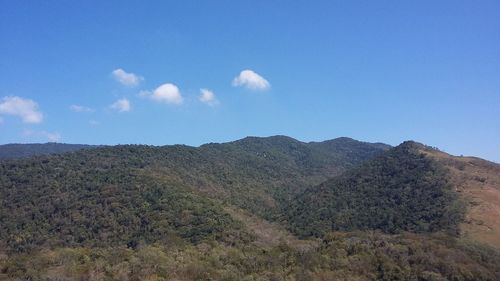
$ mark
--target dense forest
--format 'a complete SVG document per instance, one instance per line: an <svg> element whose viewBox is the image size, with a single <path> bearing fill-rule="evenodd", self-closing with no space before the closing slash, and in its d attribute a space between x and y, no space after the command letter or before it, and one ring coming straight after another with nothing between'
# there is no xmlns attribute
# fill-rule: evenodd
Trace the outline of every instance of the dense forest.
<svg viewBox="0 0 500 281"><path fill-rule="evenodd" d="M288 217L294 230L302 236L313 235L322 235L332 230L349 231L357 230L376 229L389 233L398 233L402 231L422 232L446 231L452 234L458 234L458 225L463 218L465 205L452 190L446 171L443 166L427 157L419 150L421 145L411 142L405 142L384 154L366 162L360 166L347 172L342 175L329 180L316 187L310 188L295 198L288 209Z"/></svg>
<svg viewBox="0 0 500 281"><path fill-rule="evenodd" d="M396 147L341 138L323 142L304 143L284 136L265 138L250 137L234 142L193 147L181 145L156 147L135 145L103 146L69 152L0 161L0 279L25 280L500 280L500 255L497 250L461 236L459 225L464 219L466 203L454 190L448 169L421 151L431 149L413 142L406 142Z"/></svg>

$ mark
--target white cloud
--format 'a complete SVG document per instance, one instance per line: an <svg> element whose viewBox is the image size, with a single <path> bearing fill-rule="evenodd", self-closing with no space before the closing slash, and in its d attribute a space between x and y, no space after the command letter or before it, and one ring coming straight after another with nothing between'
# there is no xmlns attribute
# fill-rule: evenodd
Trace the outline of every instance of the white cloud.
<svg viewBox="0 0 500 281"><path fill-rule="evenodd" d="M14 96L8 96L4 97L0 103L0 114L12 115L17 116L21 118L23 122L28 123L41 123L43 119L43 114L39 111L38 104L34 101L30 99L25 99L20 97Z"/></svg>
<svg viewBox="0 0 500 281"><path fill-rule="evenodd" d="M122 69L120 68L112 71L112 74L115 79L116 80L122 84L126 86L135 86L139 84L144 78L133 73L128 73Z"/></svg>
<svg viewBox="0 0 500 281"><path fill-rule="evenodd" d="M235 88L236 87L242 86L252 90L266 90L270 88L271 86L269 82L266 79L255 72L251 70L242 70L239 75L233 79L232 84Z"/></svg>
<svg viewBox="0 0 500 281"><path fill-rule="evenodd" d="M131 106L129 100L125 98L123 98L118 100L110 106L111 108L116 110L119 112L127 112L131 110Z"/></svg>
<svg viewBox="0 0 500 281"><path fill-rule="evenodd" d="M143 90L141 90L138 94L139 97L148 97L152 95L151 91Z"/></svg>
<svg viewBox="0 0 500 281"><path fill-rule="evenodd" d="M181 93L179 89L175 84L169 83L165 83L156 88L154 91L141 90L138 94L139 97L148 98L152 100L157 102L161 102L169 104L174 104L179 105L183 103L183 98Z"/></svg>
<svg viewBox="0 0 500 281"><path fill-rule="evenodd" d="M200 89L200 93L199 100L200 101L210 106L214 106L219 104L219 102L216 98L215 94L211 91L207 89Z"/></svg>
<svg viewBox="0 0 500 281"><path fill-rule="evenodd" d="M70 107L70 111L71 110L78 113L88 112L92 112L95 111L91 108L85 106L75 105L71 105Z"/></svg>
<svg viewBox="0 0 500 281"><path fill-rule="evenodd" d="M147 97L157 102L163 102L163 103L179 105L183 103L183 98L177 86L171 83L166 83L156 88L153 92L147 91L140 91L139 96L143 97Z"/></svg>
<svg viewBox="0 0 500 281"><path fill-rule="evenodd" d="M92 119L90 120L89 121L89 125L94 126L100 125L100 122Z"/></svg>
<svg viewBox="0 0 500 281"><path fill-rule="evenodd" d="M40 131L24 130L22 133L22 135L31 139L36 138L34 139L42 140L42 139L46 140L50 142L60 142L62 138L59 132L54 132Z"/></svg>

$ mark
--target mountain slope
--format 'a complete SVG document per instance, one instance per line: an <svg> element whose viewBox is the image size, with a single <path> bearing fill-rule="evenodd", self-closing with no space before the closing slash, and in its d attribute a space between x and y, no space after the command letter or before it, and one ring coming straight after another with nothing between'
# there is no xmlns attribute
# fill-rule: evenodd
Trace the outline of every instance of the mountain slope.
<svg viewBox="0 0 500 281"><path fill-rule="evenodd" d="M103 147L66 154L51 155L19 160L8 160L0 162L0 224L0 241L10 248L18 251L50 245L67 246L133 245L143 240L148 243L180 238L193 243L208 239L222 239L229 233L239 233L238 227L221 206L221 202L238 206L260 216L271 217L278 215L281 207L294 194L306 187L320 182L382 152L380 146L351 140L337 153L329 148L335 140L327 146L303 143L290 138L278 136L267 138L249 138L225 144L209 144L198 148L180 145L160 147L130 145L126 146Z"/></svg>
<svg viewBox="0 0 500 281"><path fill-rule="evenodd" d="M210 159L216 159L207 166L199 167L199 161L195 161L194 167L202 173L210 173L210 186L222 186L231 202L261 215L266 215L267 210L279 209L285 203L292 199L294 195L306 188L318 184L384 152L390 146L356 141L348 138L340 138L320 143L304 143L285 136L274 136L265 138L249 137L233 142L221 144L209 144L201 146L199 150L201 154ZM208 162L205 157L201 162Z"/></svg>
<svg viewBox="0 0 500 281"><path fill-rule="evenodd" d="M460 227L464 236L479 241L492 245L500 249L500 165L498 164L474 157L461 157L453 156L443 152L423 147L422 151L440 163L448 169L454 189L467 203L467 210L465 220Z"/></svg>
<svg viewBox="0 0 500 281"><path fill-rule="evenodd" d="M24 159L0 161L0 280L314 280L500 280L500 252L455 235L462 216L456 191L459 183L445 164L432 157L424 146L409 141L389 150L387 145L364 143L345 138L322 142L305 143L283 136L265 138L252 137L225 144L208 144L197 148L181 145L160 147L144 146L114 146ZM318 236L310 239L299 239L287 230L286 222L300 236ZM494 178L480 178L476 180L491 184ZM483 170L477 161L473 167Z"/></svg>
<svg viewBox="0 0 500 281"><path fill-rule="evenodd" d="M96 146L89 145L75 144L51 143L46 143L44 144L10 144L0 145L0 160L5 159L9 159L26 158L39 155L43 155L61 153L76 151L82 149L91 148Z"/></svg>
<svg viewBox="0 0 500 281"><path fill-rule="evenodd" d="M451 188L446 170L437 163L423 154L419 149L421 145L411 142L405 142L380 156L366 162L359 167L307 190L292 201L287 215L293 230L302 236L321 235L333 230L349 231L356 230L378 229L390 233L396 233L401 231L426 232L445 230L456 233L458 223L462 220L461 202Z"/></svg>

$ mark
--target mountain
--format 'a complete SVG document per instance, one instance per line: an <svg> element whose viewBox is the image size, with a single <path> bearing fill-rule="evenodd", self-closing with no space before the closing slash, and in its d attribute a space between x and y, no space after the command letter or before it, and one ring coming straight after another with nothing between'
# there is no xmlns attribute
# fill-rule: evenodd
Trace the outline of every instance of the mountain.
<svg viewBox="0 0 500 281"><path fill-rule="evenodd" d="M66 153L0 161L0 280L404 280L500 280L500 253L496 248L498 208L496 193L500 186L498 165L477 158L455 157L410 140L392 148L386 144L361 142L347 138L305 143L286 136L250 137L227 143L212 143L196 147L182 145L164 146L123 145L97 147Z"/></svg>
<svg viewBox="0 0 500 281"><path fill-rule="evenodd" d="M288 209L288 217L294 230L301 235L323 235L331 230L344 231L376 229L389 233L398 233L402 231L421 232L431 232L443 230L458 234L458 224L462 221L464 206L458 195L453 191L445 169L419 150L424 146L413 142L405 142L381 155L342 175L331 179L315 187L308 189L291 201L291 205Z"/></svg>
<svg viewBox="0 0 500 281"><path fill-rule="evenodd" d="M89 145L75 144L51 143L46 143L42 144L10 144L0 145L0 160L5 159L9 159L26 158L39 155L55 154L76 151L82 149L91 148L96 146Z"/></svg>
<svg viewBox="0 0 500 281"><path fill-rule="evenodd" d="M194 242L213 236L223 236L233 223L213 200L226 202L264 217L272 217L279 214L280 208L291 196L307 186L318 183L384 151L384 146L343 139L322 143L307 144L287 137L277 136L266 138L249 138L225 144L208 144L198 148L180 145L158 147L134 145L105 147L26 159L14 160L0 162L0 180L2 204L0 208L0 221L4 227L0 231L0 239L7 247L19 251L47 245L70 246L82 245L91 246L136 244L141 239L148 243L163 240L168 235Z"/></svg>
<svg viewBox="0 0 500 281"><path fill-rule="evenodd" d="M500 173L500 165L495 163L474 157L453 156L428 146L413 142L405 142L381 155L365 162L358 167L306 190L291 201L286 215L293 231L302 236L318 236L332 230L346 231L376 229L391 233L398 233L402 231L421 232L443 231L487 244L500 249Z"/></svg>

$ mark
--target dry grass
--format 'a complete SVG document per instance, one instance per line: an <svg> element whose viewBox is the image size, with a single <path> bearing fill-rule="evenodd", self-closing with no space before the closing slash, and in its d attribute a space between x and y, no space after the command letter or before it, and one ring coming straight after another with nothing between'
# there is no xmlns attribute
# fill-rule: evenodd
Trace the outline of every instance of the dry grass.
<svg viewBox="0 0 500 281"><path fill-rule="evenodd" d="M456 191L468 202L468 207L465 222L461 225L461 229L464 236L493 246L500 249L500 165L498 164L474 157L459 157L450 155L442 152L431 150L424 150L425 153L442 163L450 170L451 179Z"/></svg>
<svg viewBox="0 0 500 281"><path fill-rule="evenodd" d="M273 223L251 214L243 210L232 207L226 207L225 209L234 219L242 222L249 231L255 235L256 239L254 243L258 246L263 247L271 247L276 246L283 242L292 247L303 249L309 248L315 244L315 241L309 240L300 240L279 224Z"/></svg>

